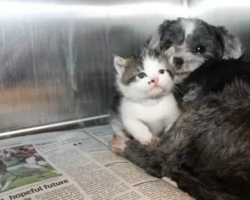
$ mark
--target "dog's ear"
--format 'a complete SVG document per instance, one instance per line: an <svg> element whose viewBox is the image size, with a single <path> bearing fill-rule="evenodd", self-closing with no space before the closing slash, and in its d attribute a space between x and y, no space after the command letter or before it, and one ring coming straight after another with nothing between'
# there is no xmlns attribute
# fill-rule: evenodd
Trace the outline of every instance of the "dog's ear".
<svg viewBox="0 0 250 200"><path fill-rule="evenodd" d="M147 41L147 47L151 49L159 50L160 52L160 43L161 37L158 31L158 30L153 34L154 35L150 37Z"/></svg>
<svg viewBox="0 0 250 200"><path fill-rule="evenodd" d="M147 44L148 47L152 49L155 49L161 51L161 50L163 47L161 46L162 38L165 33L169 28L170 25L176 21L174 20L164 20L162 24L159 25L157 29L152 36L148 39Z"/></svg>
<svg viewBox="0 0 250 200"><path fill-rule="evenodd" d="M236 59L240 58L243 54L245 49L244 48L238 37L235 36L231 34L223 27L216 27L219 34L222 40L224 47L223 59L229 59L231 58Z"/></svg>

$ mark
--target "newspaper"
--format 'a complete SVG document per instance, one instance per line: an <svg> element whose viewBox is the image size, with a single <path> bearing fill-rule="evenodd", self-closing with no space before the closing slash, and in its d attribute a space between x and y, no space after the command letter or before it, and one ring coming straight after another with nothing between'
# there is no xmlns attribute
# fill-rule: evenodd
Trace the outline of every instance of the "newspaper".
<svg viewBox="0 0 250 200"><path fill-rule="evenodd" d="M99 126L90 128L67 131L47 133L29 136L17 137L0 141L0 200L102 200L185 200L193 199L171 184L163 180L148 175L141 169L122 157L114 155L109 149L109 143L112 136L112 130L110 126Z"/></svg>

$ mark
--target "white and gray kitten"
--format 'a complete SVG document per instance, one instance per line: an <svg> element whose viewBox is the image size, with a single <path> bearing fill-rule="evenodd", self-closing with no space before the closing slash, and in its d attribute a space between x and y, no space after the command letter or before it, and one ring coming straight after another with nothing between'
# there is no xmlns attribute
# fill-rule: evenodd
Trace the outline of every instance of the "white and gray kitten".
<svg viewBox="0 0 250 200"><path fill-rule="evenodd" d="M116 134L124 137L128 134L141 143L146 145L151 143L153 136L156 136L165 130L168 130L178 117L180 113L177 103L172 92L174 86L172 73L166 60L165 55L162 55L155 50L143 49L139 55L135 55L129 58L125 59L118 56L114 56L114 66L117 72L116 77L117 94L113 101L113 105L111 109L111 124Z"/></svg>

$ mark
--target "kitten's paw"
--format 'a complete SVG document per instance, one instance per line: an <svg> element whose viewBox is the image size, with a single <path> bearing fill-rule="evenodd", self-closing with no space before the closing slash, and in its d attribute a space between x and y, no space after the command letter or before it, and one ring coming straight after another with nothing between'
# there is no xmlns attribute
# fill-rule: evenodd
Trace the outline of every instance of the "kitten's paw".
<svg viewBox="0 0 250 200"><path fill-rule="evenodd" d="M121 155L123 152L126 146L125 141L126 143L126 139L116 134L113 134L112 140L111 143L111 150L113 153Z"/></svg>
<svg viewBox="0 0 250 200"><path fill-rule="evenodd" d="M145 136L141 136L138 140L142 145L150 145L152 141L153 136L151 135L143 135Z"/></svg>

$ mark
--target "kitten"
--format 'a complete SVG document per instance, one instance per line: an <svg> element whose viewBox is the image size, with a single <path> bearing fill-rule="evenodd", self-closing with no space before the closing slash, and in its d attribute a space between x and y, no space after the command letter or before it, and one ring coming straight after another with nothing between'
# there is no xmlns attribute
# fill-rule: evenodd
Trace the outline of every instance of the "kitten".
<svg viewBox="0 0 250 200"><path fill-rule="evenodd" d="M180 113L177 103L172 92L174 86L172 73L170 68L168 68L168 64L166 58L155 50L143 49L139 54L126 59L116 56L114 58L114 66L116 70L116 86L119 94L114 98L113 105L111 109L111 124L116 134L125 137L127 133L142 144L147 145L151 143L153 136L156 136L162 132L167 131L176 120Z"/></svg>

